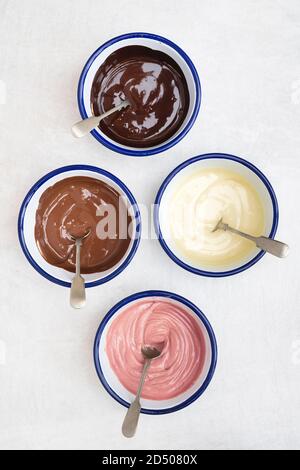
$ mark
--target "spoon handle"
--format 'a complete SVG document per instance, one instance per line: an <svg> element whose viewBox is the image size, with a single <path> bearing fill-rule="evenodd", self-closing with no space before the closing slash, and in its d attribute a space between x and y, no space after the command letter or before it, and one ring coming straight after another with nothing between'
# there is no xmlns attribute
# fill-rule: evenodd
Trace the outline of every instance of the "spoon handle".
<svg viewBox="0 0 300 470"><path fill-rule="evenodd" d="M80 273L80 255L82 242L81 239L76 239L76 272L71 285L70 296L70 303L73 308L82 308L85 304L86 300L85 287L85 283Z"/></svg>
<svg viewBox="0 0 300 470"><path fill-rule="evenodd" d="M129 102L126 100L119 105L111 109L104 113L100 116L93 116L89 118L84 119L74 124L71 129L72 133L75 137L79 138L84 136L90 132L96 127L97 127L100 121L115 112L129 105Z"/></svg>
<svg viewBox="0 0 300 470"><path fill-rule="evenodd" d="M81 249L82 243L81 239L77 238L75 244L76 242L76 270L75 272L76 276L80 276L81 275L80 270L80 261Z"/></svg>
<svg viewBox="0 0 300 470"><path fill-rule="evenodd" d="M93 116L88 118L87 118L76 123L71 127L71 129L73 136L78 138L82 137L86 135L90 132L96 127L97 127L102 117L98 116Z"/></svg>
<svg viewBox="0 0 300 470"><path fill-rule="evenodd" d="M240 231L231 227L227 224L223 224L224 226L224 230L227 230L231 232L239 235L252 241L256 244L257 247L275 256L282 258L286 257L289 253L289 249L288 245L282 242L264 236L256 237Z"/></svg>
<svg viewBox="0 0 300 470"><path fill-rule="evenodd" d="M126 414L122 427L122 432L124 436L129 438L134 436L135 434L139 419L141 407L140 401L140 397L146 376L151 360L147 359L144 364L144 366L139 385L135 400L131 404Z"/></svg>
<svg viewBox="0 0 300 470"><path fill-rule="evenodd" d="M287 256L289 252L289 246L286 244L282 242L269 238L262 236L256 238L256 246L261 249L278 257L283 258Z"/></svg>
<svg viewBox="0 0 300 470"><path fill-rule="evenodd" d="M247 239L252 241L256 244L257 237L251 235L243 232L228 225L229 224L221 223L220 226L224 231L229 231L232 233L237 234Z"/></svg>

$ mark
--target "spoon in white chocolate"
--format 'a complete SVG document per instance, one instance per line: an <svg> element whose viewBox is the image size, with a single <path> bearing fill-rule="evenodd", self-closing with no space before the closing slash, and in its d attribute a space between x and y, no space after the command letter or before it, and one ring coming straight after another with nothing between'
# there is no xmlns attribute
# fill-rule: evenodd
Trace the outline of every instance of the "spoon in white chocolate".
<svg viewBox="0 0 300 470"><path fill-rule="evenodd" d="M99 125L100 121L113 113L122 109L130 105L129 101L125 99L122 103L107 111L100 116L93 116L80 121L74 124L71 129L73 135L78 138L82 137L86 135Z"/></svg>
<svg viewBox="0 0 300 470"><path fill-rule="evenodd" d="M234 228L229 226L228 224L223 222L221 218L215 227L212 231L220 230L229 231L233 233L241 236L245 238L254 242L257 247L265 251L278 257L283 258L287 256L289 252L289 246L286 244L268 237L261 236L257 237L251 235L238 230Z"/></svg>

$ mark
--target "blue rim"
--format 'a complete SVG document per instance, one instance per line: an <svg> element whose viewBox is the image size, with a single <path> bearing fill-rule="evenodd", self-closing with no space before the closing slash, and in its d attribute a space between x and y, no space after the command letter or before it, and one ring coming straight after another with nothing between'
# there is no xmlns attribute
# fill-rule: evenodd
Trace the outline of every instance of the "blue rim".
<svg viewBox="0 0 300 470"><path fill-rule="evenodd" d="M83 95L84 86L86 77L89 70L96 57L104 50L117 42L132 38L147 38L161 42L173 48L184 60L187 64L192 74L194 80L196 93L195 104L191 117L183 130L175 137L167 143L152 149L142 150L127 149L112 143L99 134L94 129L91 133L95 139L111 150L125 155L138 157L145 156L149 156L163 152L175 145L189 132L195 121L200 108L202 94L200 80L196 69L193 63L186 53L178 46L170 40L158 35L144 32L134 32L121 35L111 39L99 47L90 57L86 63L80 76L77 93L77 97L79 109L82 118L84 119L88 117L84 104Z"/></svg>
<svg viewBox="0 0 300 470"><path fill-rule="evenodd" d="M93 287L109 281L122 272L130 262L135 254L139 244L141 232L141 218L139 209L135 198L125 184L114 175L103 169L94 166L84 165L69 165L54 170L44 176L34 184L25 197L20 209L18 220L18 236L21 247L25 256L29 262L37 272L50 281L61 286L67 287L71 288L71 283L58 279L44 271L36 262L31 255L25 241L23 226L24 226L24 219L27 207L31 199L35 193L46 181L55 176L62 173L66 173L70 171L82 170L91 171L104 176L108 178L120 187L126 195L132 206L134 206L135 210L136 229L135 238L131 249L124 261L117 269L108 275L96 281L87 282L84 287L88 288Z"/></svg>
<svg viewBox="0 0 300 470"><path fill-rule="evenodd" d="M265 251L261 251L253 258L242 266L231 270L220 272L212 272L192 267L177 257L167 244L163 237L160 226L159 217L159 213L160 203L166 188L170 182L181 170L197 161L202 160L216 158L235 161L245 166L252 171L259 177L266 187L271 198L273 210L273 221L269 237L274 238L277 230L279 218L279 212L277 199L274 191L269 181L261 171L251 163L239 157L233 155L220 153L210 153L207 154L196 156L184 162L175 168L167 177L163 182L158 192L155 200L154 217L154 223L157 236L161 245L164 250L173 261L186 270L195 274L210 277L224 277L233 275L241 272L249 268L259 261L265 254Z"/></svg>
<svg viewBox="0 0 300 470"><path fill-rule="evenodd" d="M113 308L110 309L101 322L95 337L93 352L95 367L99 378L103 386L110 395L118 402L122 405L128 408L130 404L121 398L109 385L103 373L99 359L99 346L102 334L106 325L112 316L118 312L122 307L136 300L147 297L161 297L174 299L191 309L200 319L204 325L208 334L210 341L212 354L210 367L204 382L192 396L178 405L163 409L157 410L142 408L141 412L145 414L154 415L160 415L175 412L188 406L202 395L211 381L214 374L217 362L217 354L218 356L217 344L214 332L207 318L199 308L187 299L177 294L166 291L154 290L149 290L130 295L116 304Z"/></svg>

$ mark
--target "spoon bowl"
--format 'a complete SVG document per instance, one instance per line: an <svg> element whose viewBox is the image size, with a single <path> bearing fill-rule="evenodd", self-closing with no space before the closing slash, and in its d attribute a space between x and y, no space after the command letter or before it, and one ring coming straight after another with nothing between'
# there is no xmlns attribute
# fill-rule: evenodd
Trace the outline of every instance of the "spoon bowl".
<svg viewBox="0 0 300 470"><path fill-rule="evenodd" d="M221 227L222 222L223 224L223 220L221 217L213 229L212 232L213 233L220 229Z"/></svg>
<svg viewBox="0 0 300 470"><path fill-rule="evenodd" d="M86 233L81 237L75 237L74 235L70 234L69 235L71 240L75 242L76 242L77 239L82 241L90 235L91 231L91 229L88 229Z"/></svg>
<svg viewBox="0 0 300 470"><path fill-rule="evenodd" d="M160 356L161 352L156 348L152 346L144 345L141 349L143 355L145 359L151 360L155 358Z"/></svg>

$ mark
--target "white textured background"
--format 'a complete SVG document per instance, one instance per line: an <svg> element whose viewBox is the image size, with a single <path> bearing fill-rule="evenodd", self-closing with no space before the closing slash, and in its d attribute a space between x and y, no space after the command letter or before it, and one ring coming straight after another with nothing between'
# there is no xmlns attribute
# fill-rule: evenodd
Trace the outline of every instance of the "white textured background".
<svg viewBox="0 0 300 470"><path fill-rule="evenodd" d="M0 0L0 123L1 187L0 408L0 448L43 449L54 448L229 449L300 448L300 353L299 258L300 100L300 0L115 0L111 1L97 0ZM26 261L18 245L16 223L20 203L30 186L45 173L64 164L83 163L97 165L113 172L127 184L139 201L150 205L162 180L177 164L194 155L214 151L233 153L252 161L270 178L278 197L280 209L278 237L292 246L289 259L279 260L267 255L252 269L232 278L212 279L195 276L181 269L166 256L156 241L143 241L130 267L110 283L88 291L88 307L83 311L74 311L68 305L68 292L39 276ZM181 412L160 417L142 416L138 435L132 440L124 439L119 431L125 410L111 399L102 388L95 373L92 357L94 335L102 317L117 301L133 292L153 288L171 290L189 298L205 312L214 327L219 345L219 361L215 378L202 398ZM144 159L120 156L109 151L91 137L77 141L70 135L70 125L78 119L76 88L81 69L89 55L103 42L116 35L137 30L162 34L176 42L189 54L198 69L203 89L203 101L198 120L187 137L167 153Z"/></svg>

